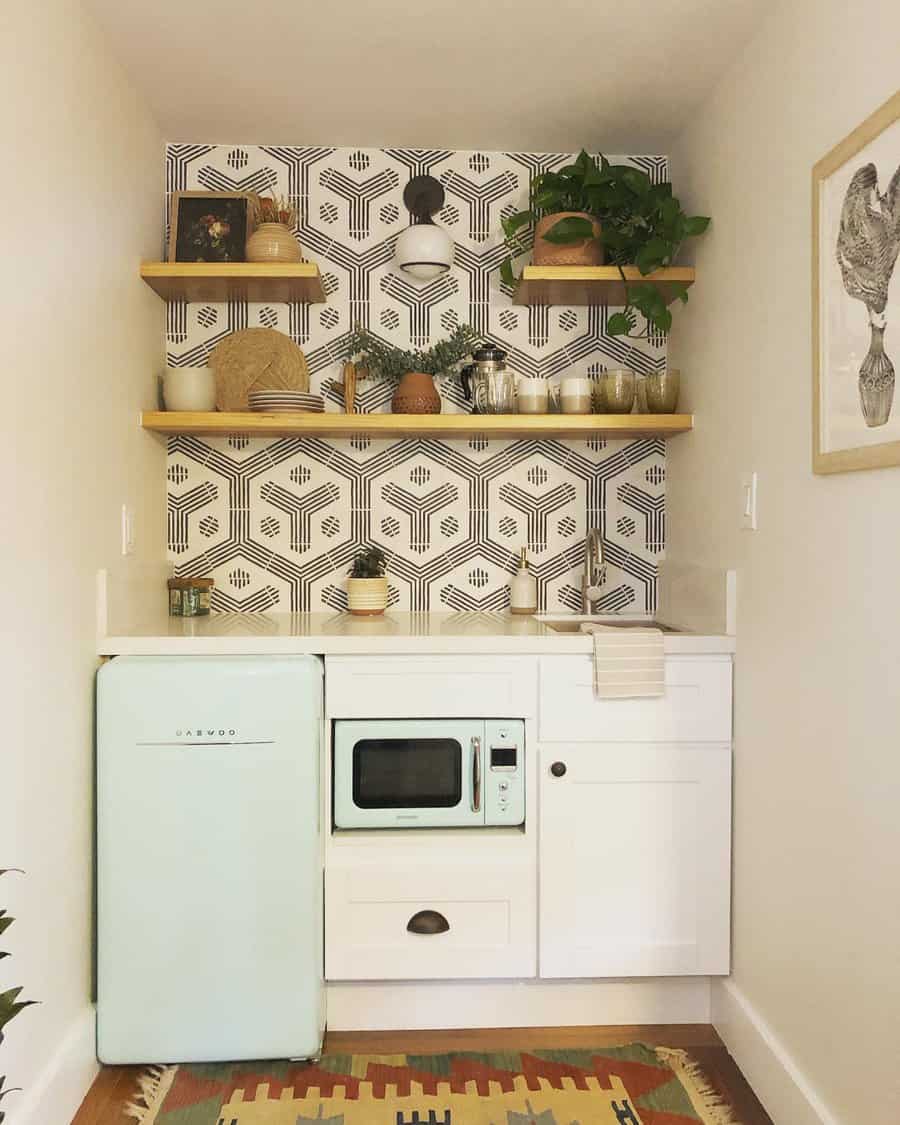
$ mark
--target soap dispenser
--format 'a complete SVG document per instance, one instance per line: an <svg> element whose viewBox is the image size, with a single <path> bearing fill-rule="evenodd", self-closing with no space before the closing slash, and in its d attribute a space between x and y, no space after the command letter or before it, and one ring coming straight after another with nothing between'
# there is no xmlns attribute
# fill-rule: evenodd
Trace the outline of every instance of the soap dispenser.
<svg viewBox="0 0 900 1125"><path fill-rule="evenodd" d="M510 610L512 614L521 615L527 615L534 614L537 610L537 584L536 579L529 568L524 546L521 551L518 570L511 580L510 587Z"/></svg>

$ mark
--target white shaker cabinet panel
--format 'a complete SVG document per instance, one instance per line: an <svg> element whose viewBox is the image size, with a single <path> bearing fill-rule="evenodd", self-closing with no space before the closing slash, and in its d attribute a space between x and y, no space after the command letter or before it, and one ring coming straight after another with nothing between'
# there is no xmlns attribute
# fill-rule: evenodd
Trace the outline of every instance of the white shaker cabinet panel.
<svg viewBox="0 0 900 1125"><path fill-rule="evenodd" d="M537 660L530 657L427 656L349 657L326 657L326 706L329 717L354 718L395 717L399 718L498 717L531 717L535 710Z"/></svg>
<svg viewBox="0 0 900 1125"><path fill-rule="evenodd" d="M540 747L540 976L547 978L726 974L729 970L731 753L729 745L634 745L566 744Z"/></svg>
<svg viewBox="0 0 900 1125"><path fill-rule="evenodd" d="M593 693L592 657L586 654L581 656L541 657L539 673L539 738L544 742L730 742L732 725L732 663L730 658L667 657L665 663L665 694L657 698L596 700Z"/></svg>
<svg viewBox="0 0 900 1125"><path fill-rule="evenodd" d="M490 847L487 843L485 858L482 862L412 863L406 860L392 864L387 857L372 863L331 863L326 872L326 978L330 980L390 980L533 977L536 971L536 874L532 863L502 864L489 860Z"/></svg>

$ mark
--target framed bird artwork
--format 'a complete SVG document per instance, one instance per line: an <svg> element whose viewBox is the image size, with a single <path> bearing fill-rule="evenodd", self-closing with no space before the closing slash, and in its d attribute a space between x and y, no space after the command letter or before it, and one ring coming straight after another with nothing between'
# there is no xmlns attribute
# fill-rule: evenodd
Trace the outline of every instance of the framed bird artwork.
<svg viewBox="0 0 900 1125"><path fill-rule="evenodd" d="M813 471L820 474L900 465L900 393L895 395L896 368L900 365L900 268L896 268L900 243L900 95L899 91L813 168Z"/></svg>

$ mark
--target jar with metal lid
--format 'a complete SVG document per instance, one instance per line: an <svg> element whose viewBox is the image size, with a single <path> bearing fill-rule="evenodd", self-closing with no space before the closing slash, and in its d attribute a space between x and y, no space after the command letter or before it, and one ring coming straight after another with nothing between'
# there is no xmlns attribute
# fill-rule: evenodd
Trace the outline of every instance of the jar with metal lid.
<svg viewBox="0 0 900 1125"><path fill-rule="evenodd" d="M187 617L206 615L210 613L212 590L214 586L214 579L206 577L189 577L185 578L171 578L167 581L169 596L169 615Z"/></svg>

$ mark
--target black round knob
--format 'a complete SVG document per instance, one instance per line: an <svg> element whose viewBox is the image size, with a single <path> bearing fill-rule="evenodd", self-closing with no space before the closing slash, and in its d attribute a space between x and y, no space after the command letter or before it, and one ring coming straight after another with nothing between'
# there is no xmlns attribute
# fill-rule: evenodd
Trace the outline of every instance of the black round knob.
<svg viewBox="0 0 900 1125"><path fill-rule="evenodd" d="M553 776L558 778L564 776L567 771L566 763L559 761L552 763L550 771Z"/></svg>

